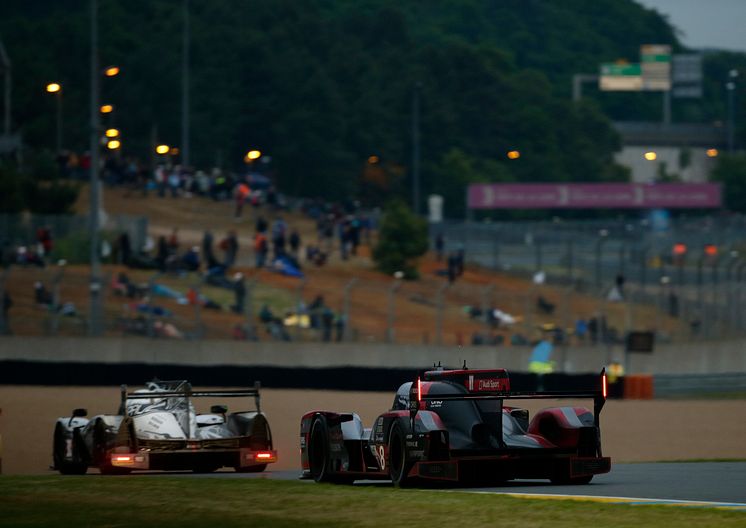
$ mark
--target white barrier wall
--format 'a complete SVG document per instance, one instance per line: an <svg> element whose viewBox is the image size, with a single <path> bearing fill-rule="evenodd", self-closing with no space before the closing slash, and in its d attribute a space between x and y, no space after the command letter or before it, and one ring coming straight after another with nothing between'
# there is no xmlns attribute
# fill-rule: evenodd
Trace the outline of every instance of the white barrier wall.
<svg viewBox="0 0 746 528"><path fill-rule="evenodd" d="M329 343L288 343L224 341L182 341L161 339L2 337L0 341L0 361L80 362L89 363L131 363L210 366L224 365L267 366L294 368L317 368L342 366L422 369L441 361L444 366L462 366L464 359L471 368L504 368L515 371L527 371L531 347L493 347L489 346L445 347L418 345L404 345ZM657 374L746 372L746 340L658 346L653 354L631 354L627 372ZM556 347L551 358L557 363L557 370L569 373L596 372L611 359L625 360L622 347L589 347Z"/></svg>

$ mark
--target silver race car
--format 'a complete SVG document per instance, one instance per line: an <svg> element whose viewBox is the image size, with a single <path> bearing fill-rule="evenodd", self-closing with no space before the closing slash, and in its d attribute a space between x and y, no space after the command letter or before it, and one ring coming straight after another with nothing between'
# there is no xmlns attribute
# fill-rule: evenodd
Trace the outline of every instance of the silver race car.
<svg viewBox="0 0 746 528"><path fill-rule="evenodd" d="M121 386L121 402L117 414L99 415L86 419L87 411L81 408L73 410L72 416L58 418L54 429L53 446L53 468L64 474L85 474L89 467L96 467L104 474L121 474L136 470L191 470L197 472L211 472L223 467L231 467L240 472L260 472L277 459L268 422L260 407L259 383L252 389L224 390L194 390L187 381L155 381L146 384L146 388L129 392L126 386ZM209 413L198 414L195 409L193 398L239 398L253 399L253 409L228 413L228 408L225 404L212 405Z"/></svg>

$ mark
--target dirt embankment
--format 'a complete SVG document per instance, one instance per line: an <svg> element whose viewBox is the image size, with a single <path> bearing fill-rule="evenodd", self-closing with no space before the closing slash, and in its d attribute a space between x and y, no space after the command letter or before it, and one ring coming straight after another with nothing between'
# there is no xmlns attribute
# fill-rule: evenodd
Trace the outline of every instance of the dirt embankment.
<svg viewBox="0 0 746 528"><path fill-rule="evenodd" d="M618 462L710 458L746 458L746 405L741 401L654 401L609 401L602 413L602 434L604 453ZM4 474L46 474L51 461L52 434L55 418L68 415L74 407L86 407L91 415L113 412L118 406L119 391L117 387L38 387L0 386L0 432L3 441L2 466ZM300 416L307 411L317 409L358 412L366 425L370 425L377 415L390 407L394 393L384 393L263 389L262 407L269 419L280 458L275 469L297 469L300 465L298 450ZM528 408L533 412L540 407L555 405L549 402L537 402ZM587 406L590 402L576 402Z"/></svg>

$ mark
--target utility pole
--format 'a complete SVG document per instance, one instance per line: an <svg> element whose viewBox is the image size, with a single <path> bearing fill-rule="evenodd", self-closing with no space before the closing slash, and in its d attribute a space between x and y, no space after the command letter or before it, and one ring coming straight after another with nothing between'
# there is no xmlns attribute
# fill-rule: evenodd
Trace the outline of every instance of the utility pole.
<svg viewBox="0 0 746 528"><path fill-rule="evenodd" d="M727 145L728 153L733 153L734 149L734 97L736 85L735 81L738 76L738 70L730 69L728 76L728 80L726 84L726 88L728 93L728 111L727 134Z"/></svg>
<svg viewBox="0 0 746 528"><path fill-rule="evenodd" d="M422 82L417 82L413 90L412 115L412 139L413 143L412 164L412 176L413 194L412 198L413 202L412 207L414 213L419 215L420 205L420 93L422 86Z"/></svg>
<svg viewBox="0 0 746 528"><path fill-rule="evenodd" d="M90 296L89 335L99 335L100 300L101 288L99 248L99 146L100 127L99 104L99 78L98 45L97 0L91 0L90 5L91 24L90 29L91 33L90 108L91 117L90 132L90 175L89 192L90 196L89 211L91 251L90 258L91 269L90 286Z"/></svg>
<svg viewBox="0 0 746 528"><path fill-rule="evenodd" d="M663 125L671 125L671 90L664 90L663 93Z"/></svg>
<svg viewBox="0 0 746 528"><path fill-rule="evenodd" d="M576 102L580 101L582 97L582 87L583 83L590 82L598 82L598 75L592 74L574 74L572 80L572 100Z"/></svg>
<svg viewBox="0 0 746 528"><path fill-rule="evenodd" d="M4 77L4 105L4 134L9 137L11 132L11 88L12 84L11 67L11 63L1 39L0 40L0 73L2 73Z"/></svg>
<svg viewBox="0 0 746 528"><path fill-rule="evenodd" d="M182 70L182 121L181 156L182 166L188 166L190 162L189 135L189 49L190 38L189 17L189 0L183 0L183 37Z"/></svg>

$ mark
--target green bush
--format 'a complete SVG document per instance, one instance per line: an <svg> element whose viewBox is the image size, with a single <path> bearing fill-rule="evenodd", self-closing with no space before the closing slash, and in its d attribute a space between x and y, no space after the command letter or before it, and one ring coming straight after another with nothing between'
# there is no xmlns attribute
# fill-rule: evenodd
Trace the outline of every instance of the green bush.
<svg viewBox="0 0 746 528"><path fill-rule="evenodd" d="M90 263L91 253L91 242L89 233L85 231L79 231L70 234L62 238L55 240L53 249L51 253L51 261L57 261L61 259L65 260L70 264L86 264ZM106 240L113 250L116 238L116 233L105 231L99 234L100 243ZM110 262L114 254L112 250L112 254L108 257L101 257L101 263Z"/></svg>
<svg viewBox="0 0 746 528"><path fill-rule="evenodd" d="M426 253L428 246L428 238L426 221L412 213L402 200L394 200L385 208L383 220L379 233L379 241L373 251L373 258L379 270L390 275L402 271L405 279L414 279L418 277L416 259Z"/></svg>
<svg viewBox="0 0 746 528"><path fill-rule="evenodd" d="M79 191L79 185L73 183L56 181L52 182L32 182L27 180L24 190L26 208L33 213L49 215L64 214L72 214L72 209L74 204L77 199Z"/></svg>

